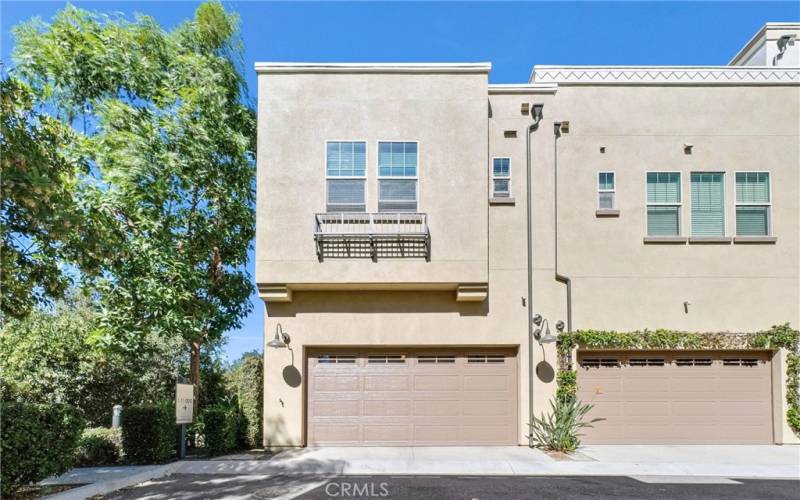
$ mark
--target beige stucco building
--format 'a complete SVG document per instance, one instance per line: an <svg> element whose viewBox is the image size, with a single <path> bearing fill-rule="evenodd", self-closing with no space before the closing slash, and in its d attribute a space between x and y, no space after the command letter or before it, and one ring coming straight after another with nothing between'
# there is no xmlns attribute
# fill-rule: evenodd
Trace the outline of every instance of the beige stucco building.
<svg viewBox="0 0 800 500"><path fill-rule="evenodd" d="M528 84L490 85L488 63L398 64L259 63L256 281L266 308L265 339L288 340L288 348L265 346L265 446L354 445L527 444L529 416L546 411L555 392L559 365L555 343L540 342L563 331L669 329L693 332L753 332L787 322L800 326L800 49L798 24L767 24L726 67L535 67ZM786 350L719 349L712 351L575 351L580 398L595 404L594 415L606 418L587 434L586 442L639 443L797 443L786 422Z"/></svg>

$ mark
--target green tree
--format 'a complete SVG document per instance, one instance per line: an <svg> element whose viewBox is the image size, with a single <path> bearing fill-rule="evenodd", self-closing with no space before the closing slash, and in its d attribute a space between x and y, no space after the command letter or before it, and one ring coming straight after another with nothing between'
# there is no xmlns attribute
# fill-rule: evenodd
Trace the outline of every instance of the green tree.
<svg viewBox="0 0 800 500"><path fill-rule="evenodd" d="M254 152L255 122L253 109L244 102L248 95L241 72L241 46L238 36L238 18L216 1L200 4L194 18L167 32L148 16L138 16L132 21L119 17L102 16L67 5L49 25L35 20L16 27L15 70L63 123L72 125L79 137L74 141L91 168L76 192L81 204L112 246L93 284L100 295L100 323L93 340L98 345L137 353L150 335L182 338L190 352L190 379L199 385L202 347L217 344L226 330L240 326L241 319L250 311L251 279L244 269L248 248L254 236Z"/></svg>
<svg viewBox="0 0 800 500"><path fill-rule="evenodd" d="M262 424L263 406L263 356L257 351L243 353L240 359L234 362L226 374L226 383L229 393L236 395L240 411L245 420L241 445L252 448L263 446L262 438L263 432Z"/></svg>
<svg viewBox="0 0 800 500"><path fill-rule="evenodd" d="M62 297L71 281L60 265L65 261L80 262L89 270L97 269L98 238L86 237L90 230L74 195L80 174L87 170L86 162L75 146L76 136L71 127L40 111L40 101L28 85L4 72L0 78L0 224L2 228L2 246L0 250L0 279L2 283L2 299L0 309L5 316L21 318L38 305L44 305L52 299Z"/></svg>
<svg viewBox="0 0 800 500"><path fill-rule="evenodd" d="M99 349L92 344L93 332L99 322L95 305L87 296L69 293L64 301L59 301L52 310L36 310L25 318L9 320L0 331L0 375L4 388L3 400L22 400L31 403L68 403L82 410L89 424L94 426L109 425L111 420L111 410L114 403L126 406L145 403L154 403L174 397L174 385L176 369L187 360L183 343L177 338L160 337L150 334L143 343L145 347L132 357L122 352Z"/></svg>

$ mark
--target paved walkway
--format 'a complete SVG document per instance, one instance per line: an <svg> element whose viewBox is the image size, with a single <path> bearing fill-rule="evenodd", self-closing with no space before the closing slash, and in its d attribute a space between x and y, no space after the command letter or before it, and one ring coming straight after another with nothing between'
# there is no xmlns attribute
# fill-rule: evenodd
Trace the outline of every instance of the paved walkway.
<svg viewBox="0 0 800 500"><path fill-rule="evenodd" d="M800 446L646 446L585 446L575 457L558 460L537 449L518 447L346 447L311 448L287 450L265 459L251 459L246 455L227 456L216 460L184 462L176 472L189 474L202 473L247 474L338 474L357 475L361 474L464 475L573 475L648 476L699 476L800 479Z"/></svg>

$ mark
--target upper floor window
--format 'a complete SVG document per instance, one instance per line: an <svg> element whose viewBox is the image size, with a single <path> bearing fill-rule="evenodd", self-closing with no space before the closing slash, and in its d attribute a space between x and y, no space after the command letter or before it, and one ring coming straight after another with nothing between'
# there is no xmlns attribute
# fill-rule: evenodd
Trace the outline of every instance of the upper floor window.
<svg viewBox="0 0 800 500"><path fill-rule="evenodd" d="M691 198L692 202L691 211L692 236L707 237L725 236L724 197L724 174L717 172L692 172L691 177Z"/></svg>
<svg viewBox="0 0 800 500"><path fill-rule="evenodd" d="M603 210L610 210L615 208L615 172L598 172L598 209Z"/></svg>
<svg viewBox="0 0 800 500"><path fill-rule="evenodd" d="M366 212L366 142L352 141L328 141L326 145L326 212Z"/></svg>
<svg viewBox="0 0 800 500"><path fill-rule="evenodd" d="M510 158L494 158L492 168L492 180L493 184L492 197L497 198L507 198L511 197L511 181Z"/></svg>
<svg viewBox="0 0 800 500"><path fill-rule="evenodd" d="M417 212L418 154L418 142L378 142L378 211L383 212Z"/></svg>
<svg viewBox="0 0 800 500"><path fill-rule="evenodd" d="M741 236L769 236L771 231L771 221L770 217L771 201L770 179L768 172L736 172L736 235Z"/></svg>
<svg viewBox="0 0 800 500"><path fill-rule="evenodd" d="M648 172L646 189L647 195L647 236L680 236L680 229L681 190L680 181L680 172Z"/></svg>

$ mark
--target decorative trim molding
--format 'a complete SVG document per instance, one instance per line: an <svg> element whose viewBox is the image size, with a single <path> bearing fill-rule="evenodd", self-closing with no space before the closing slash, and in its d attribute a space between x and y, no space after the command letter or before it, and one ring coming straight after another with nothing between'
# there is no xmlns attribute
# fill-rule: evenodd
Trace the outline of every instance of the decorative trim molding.
<svg viewBox="0 0 800 500"><path fill-rule="evenodd" d="M491 63L486 62L474 63L325 63L303 62L255 62L254 67L258 74L286 74L309 73L410 73L437 74L448 73L461 74L489 73L491 69Z"/></svg>
<svg viewBox="0 0 800 500"><path fill-rule="evenodd" d="M536 65L531 75L531 82L542 84L573 85L665 85L698 86L734 85L800 85L800 67L731 67L653 66L619 67L607 66L540 66Z"/></svg>
<svg viewBox="0 0 800 500"><path fill-rule="evenodd" d="M460 284L456 290L456 302L483 302L488 297L488 284Z"/></svg>
<svg viewBox="0 0 800 500"><path fill-rule="evenodd" d="M269 285L259 284L258 289L259 297L265 302L292 302L292 291L289 287L282 285Z"/></svg>
<svg viewBox="0 0 800 500"><path fill-rule="evenodd" d="M488 89L489 95L496 95L519 94L529 95L536 94L555 94L558 89L558 84L548 84L530 83L528 84L489 84Z"/></svg>

